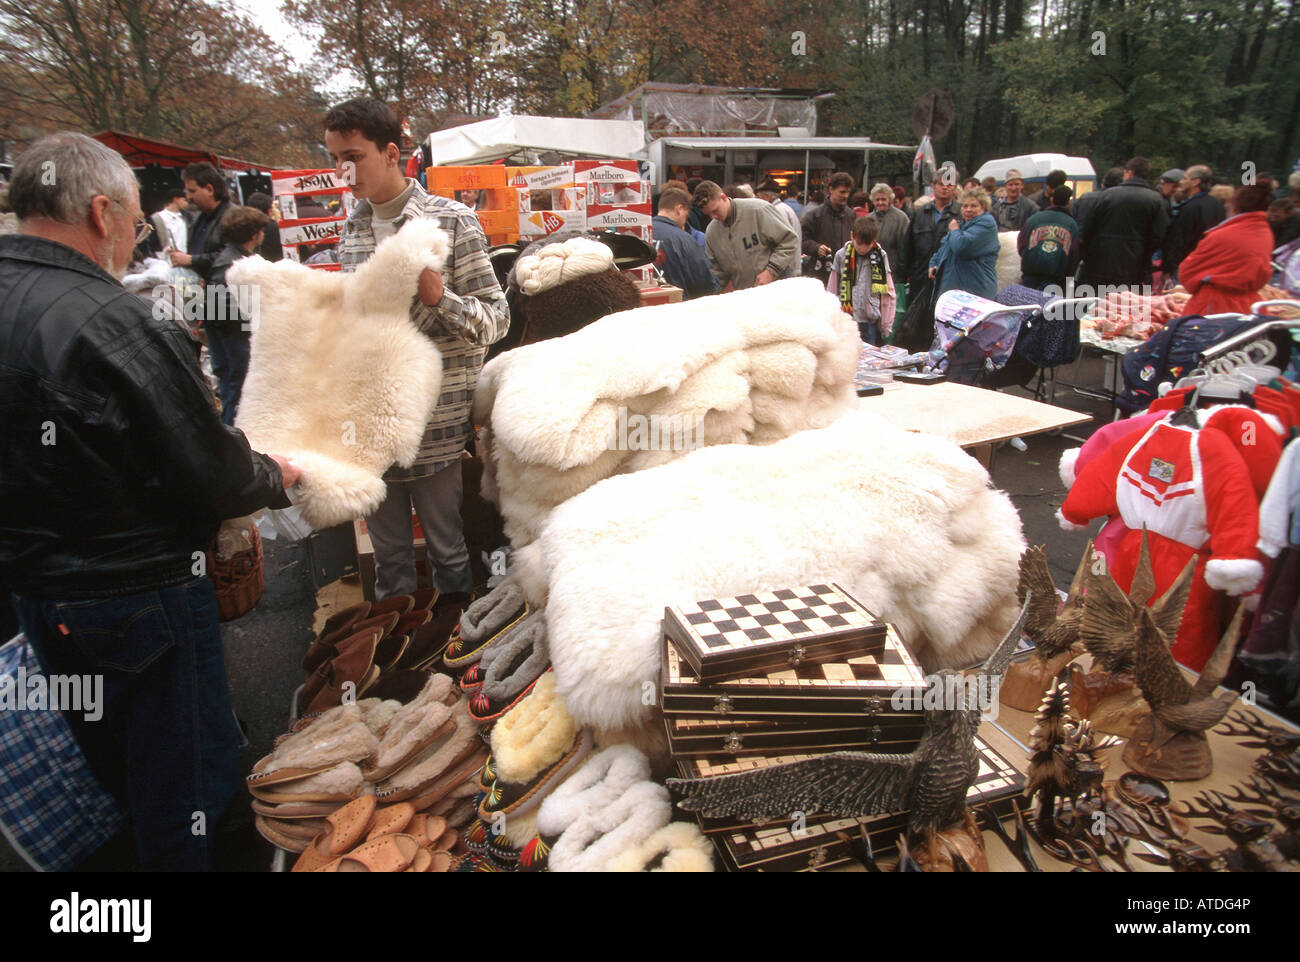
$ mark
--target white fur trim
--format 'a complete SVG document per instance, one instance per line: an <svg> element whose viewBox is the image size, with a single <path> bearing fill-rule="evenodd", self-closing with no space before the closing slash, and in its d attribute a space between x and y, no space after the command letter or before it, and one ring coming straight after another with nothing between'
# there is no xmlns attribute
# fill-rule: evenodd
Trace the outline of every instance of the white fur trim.
<svg viewBox="0 0 1300 962"><path fill-rule="evenodd" d="M553 847L548 858L548 870L554 872L588 872L607 871L611 861L630 848L636 847L671 820L672 805L667 789L661 785L649 781L636 783L620 797L617 802L594 812L591 817L579 820L564 831Z"/></svg>
<svg viewBox="0 0 1300 962"><path fill-rule="evenodd" d="M1054 513L1060 527L1064 531L1073 532L1086 530L1087 525L1077 525L1065 518L1061 509L1059 509Z"/></svg>
<svg viewBox="0 0 1300 962"><path fill-rule="evenodd" d="M420 743L425 741L451 717L452 709L443 703L452 688L452 679L446 675L434 674L414 700L404 707L393 716L378 745L375 769L389 769L397 762L412 754Z"/></svg>
<svg viewBox="0 0 1300 962"><path fill-rule="evenodd" d="M1067 491L1072 487L1076 479L1076 463L1081 451L1081 446L1063 451L1058 464L1058 473L1063 486Z"/></svg>
<svg viewBox="0 0 1300 962"><path fill-rule="evenodd" d="M566 709L563 699L557 694L554 673L548 672L539 679L531 692L496 723L491 734L491 747L498 779L504 783L526 784L558 761L571 748L580 729Z"/></svg>
<svg viewBox="0 0 1300 962"><path fill-rule="evenodd" d="M361 711L364 724L379 737L382 737L392 719L403 706L400 701L391 699L383 700L373 698L360 700L357 704Z"/></svg>
<svg viewBox="0 0 1300 962"><path fill-rule="evenodd" d="M534 540L549 511L604 478L666 463L705 445L771 442L803 429L823 427L857 404L853 380L861 345L855 323L813 278L794 278L751 290L611 314L573 334L508 351L485 366L474 398L474 420L489 427L491 456L484 490L497 494L507 534L516 550Z"/></svg>
<svg viewBox="0 0 1300 962"><path fill-rule="evenodd" d="M478 736L478 724L468 714L466 701L461 699L452 710L452 717L456 723L456 729L445 738L428 747L414 760L378 784L379 792L404 791L417 788L442 774L454 763L468 755Z"/></svg>
<svg viewBox="0 0 1300 962"><path fill-rule="evenodd" d="M521 291L528 295L534 295L586 275L600 273L615 268L614 256L611 247L589 238L577 237L564 242L543 246L534 254L520 258L515 267L515 277Z"/></svg>
<svg viewBox="0 0 1300 962"><path fill-rule="evenodd" d="M344 762L320 773L302 778L266 787L265 791L283 795L328 795L358 797L364 794L372 794L373 790L365 779L358 765L352 762Z"/></svg>
<svg viewBox="0 0 1300 962"><path fill-rule="evenodd" d="M654 710L645 697L660 677L663 606L774 588L838 581L883 620L892 622L927 671L976 662L992 650L1015 618L1017 571L1024 545L1018 513L1005 494L991 489L986 471L951 441L900 430L862 409L819 431L805 431L770 445L726 445L706 448L664 465L601 482L556 508L539 538L543 567L550 580L545 618L557 686L575 720L599 731L652 723Z"/></svg>
<svg viewBox="0 0 1300 962"><path fill-rule="evenodd" d="M650 778L650 765L645 755L630 746L619 745L610 747L589 756L582 766L546 797L538 811L538 832L551 837L559 835L580 819L590 817L596 812L612 804L633 785Z"/></svg>
<svg viewBox="0 0 1300 962"><path fill-rule="evenodd" d="M228 270L228 283L239 288L242 307L251 314L256 293L257 314L251 337L251 358L236 422L255 450L289 456L304 474L295 494L308 522L319 529L371 513L385 496L382 474L391 464L410 465L418 453L428 415L437 402L442 380L441 356L434 343L410 322L410 307L422 269L441 269L449 252L447 236L431 221L413 220L378 246L373 256L353 273L323 272L286 260L272 264L256 256L241 259Z"/></svg>
<svg viewBox="0 0 1300 962"><path fill-rule="evenodd" d="M630 847L611 860L607 869L612 872L646 872L649 865L657 856L664 854L661 863L650 871L659 872L713 872L713 846L694 823L680 821L670 823L654 833L638 845Z"/></svg>
<svg viewBox="0 0 1300 962"><path fill-rule="evenodd" d="M1204 427L1206 423L1216 412L1227 409L1237 409L1248 411L1257 416L1276 434L1280 437L1286 437L1287 429L1276 415L1241 404L1221 404L1199 409L1196 412L1198 426Z"/></svg>
<svg viewBox="0 0 1300 962"><path fill-rule="evenodd" d="M345 710L324 714L306 728L285 738L270 755L254 768L259 772L271 772L286 768L304 768L344 761L361 762L377 751L378 740L362 721L360 709L354 705L340 706Z"/></svg>
<svg viewBox="0 0 1300 962"><path fill-rule="evenodd" d="M1213 589L1237 596L1253 591L1258 585L1264 574L1264 567L1259 561L1251 559L1212 559L1206 564L1205 575L1206 584Z"/></svg>

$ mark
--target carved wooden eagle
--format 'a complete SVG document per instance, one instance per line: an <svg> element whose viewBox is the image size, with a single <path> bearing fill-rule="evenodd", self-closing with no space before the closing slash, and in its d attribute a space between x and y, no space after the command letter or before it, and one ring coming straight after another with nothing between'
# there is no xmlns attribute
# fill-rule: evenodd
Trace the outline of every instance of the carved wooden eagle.
<svg viewBox="0 0 1300 962"><path fill-rule="evenodd" d="M909 754L839 752L778 766L701 779L668 779L669 788L680 795L679 807L711 817L736 816L756 821L789 817L795 812L857 817L903 811L909 812L908 834L928 840L963 817L967 792L978 774L978 757L973 741L982 716L980 706L968 703L963 709L938 708L925 711L925 732L917 748ZM1012 628L983 665L980 677L994 692L1018 644L1032 598L1027 600ZM945 669L937 675L940 685L959 673Z"/></svg>
<svg viewBox="0 0 1300 962"><path fill-rule="evenodd" d="M1144 608L1138 614L1135 674L1138 685L1153 714L1172 732L1203 732L1222 721L1239 696L1238 692L1228 692L1216 697L1215 690L1228 674L1244 615L1244 605L1239 605L1229 626L1194 685L1189 683L1172 656L1169 640L1150 611Z"/></svg>
<svg viewBox="0 0 1300 962"><path fill-rule="evenodd" d="M1070 586L1067 598L1063 605L1059 602L1044 548L1040 546L1030 547L1022 554L1019 565L1018 599L1023 603L1028 595L1035 601L1028 611L1025 627L1025 634L1035 642L1038 657L1047 661L1071 649L1080 639L1080 629L1084 614L1087 570L1092 554L1093 542L1089 541Z"/></svg>

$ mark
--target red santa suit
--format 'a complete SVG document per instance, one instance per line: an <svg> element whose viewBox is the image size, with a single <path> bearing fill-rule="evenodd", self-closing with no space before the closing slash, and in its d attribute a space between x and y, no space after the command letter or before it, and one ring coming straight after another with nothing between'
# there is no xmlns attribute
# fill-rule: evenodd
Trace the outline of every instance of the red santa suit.
<svg viewBox="0 0 1300 962"><path fill-rule="evenodd" d="M1257 414L1238 408L1246 414L1219 417L1215 411L1202 418L1211 425L1198 429L1158 420L1137 437L1129 434L1083 467L1061 510L1062 520L1078 527L1099 516L1119 514L1128 529L1111 564L1111 574L1124 590L1130 589L1138 560L1142 530L1147 530L1156 588L1152 601L1170 587L1191 557L1198 556L1195 576L1173 651L1175 659L1199 672L1217 644L1223 612L1223 592L1237 596L1255 589L1264 570L1255 546L1258 536L1258 499L1249 466L1230 431ZM1267 438L1278 444L1270 429L1254 439Z"/></svg>

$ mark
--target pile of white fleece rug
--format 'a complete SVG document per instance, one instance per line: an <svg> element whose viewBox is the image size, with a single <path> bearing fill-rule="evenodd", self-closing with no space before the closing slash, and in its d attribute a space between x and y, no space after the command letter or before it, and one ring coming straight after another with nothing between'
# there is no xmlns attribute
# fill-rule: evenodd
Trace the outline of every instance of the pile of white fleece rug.
<svg viewBox="0 0 1300 962"><path fill-rule="evenodd" d="M545 615L557 687L574 719L613 739L622 731L633 741L655 729L653 691L661 656L660 620L665 606L773 588L837 581L899 632L927 671L981 661L1015 619L1018 561L1024 545L1018 513L977 462L948 439L902 431L859 407L853 381L859 349L859 333L836 299L812 279L790 279L763 288L610 315L573 334L510 351L485 366L475 401L475 422L484 426L484 494L499 505L514 551L511 576ZM628 430L649 423L649 435Z"/></svg>

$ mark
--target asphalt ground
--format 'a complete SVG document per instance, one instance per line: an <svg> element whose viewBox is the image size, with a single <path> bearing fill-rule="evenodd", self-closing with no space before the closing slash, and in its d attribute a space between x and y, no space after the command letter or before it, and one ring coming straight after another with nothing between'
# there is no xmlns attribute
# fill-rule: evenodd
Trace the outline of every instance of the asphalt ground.
<svg viewBox="0 0 1300 962"><path fill-rule="evenodd" d="M304 678L298 662L312 638L311 628L316 599L308 565L306 541L263 540L267 590L254 611L221 627L233 705L249 742L242 759L245 770L270 750L274 739L288 728L291 697ZM1076 393L1069 385L1058 384L1055 404L1093 416L1093 421L1056 433L1026 438L1028 450L1022 453L1007 443L995 450L991 473L995 485L1009 494L1019 511L1028 543L1045 545L1050 566L1058 587L1067 587L1088 540L1102 524L1098 521L1086 532L1063 532L1053 516L1065 495L1056 469L1062 451L1077 444L1113 416L1109 403ZM233 871L268 871L275 850L256 833L245 799L222 827L222 869ZM129 838L106 845L85 868L101 871L129 871L136 867ZM1078 366L1060 370L1060 376L1094 388L1103 384L1102 359L1085 357ZM0 871L29 871L27 867L8 845L0 840ZM1010 388L1007 392L1032 397L1030 390Z"/></svg>

